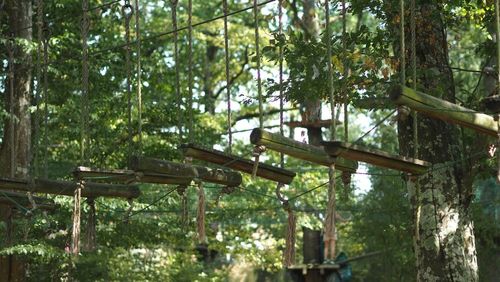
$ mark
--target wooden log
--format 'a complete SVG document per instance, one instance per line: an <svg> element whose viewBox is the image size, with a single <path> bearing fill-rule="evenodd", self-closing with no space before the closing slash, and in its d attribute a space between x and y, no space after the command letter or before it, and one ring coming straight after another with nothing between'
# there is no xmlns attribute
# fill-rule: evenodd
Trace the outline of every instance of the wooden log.
<svg viewBox="0 0 500 282"><path fill-rule="evenodd" d="M455 104L426 94L404 86L396 86L391 89L389 93L390 99L395 103L399 105L404 105L408 107L431 117L470 128L484 134L496 137L498 126L493 117L489 115L481 113L475 111Z"/></svg>
<svg viewBox="0 0 500 282"><path fill-rule="evenodd" d="M144 183L164 184L179 185L189 185L194 178L185 177L174 175L168 175L157 173L136 172L132 170L105 170L79 166L73 171L75 177L90 180L94 182L121 183L126 183L128 184L137 182Z"/></svg>
<svg viewBox="0 0 500 282"><path fill-rule="evenodd" d="M132 157L130 161L130 167L135 170L146 173L154 173L163 174L169 176L176 176L191 179L200 179L201 181L213 183L234 187L241 185L242 181L242 175L233 171L218 169L212 169L205 167L193 165L176 163L168 161L153 158L137 157Z"/></svg>
<svg viewBox="0 0 500 282"><path fill-rule="evenodd" d="M35 179L32 184L26 180L11 179L5 178L0 178L0 190L9 190L28 191L51 194L73 196L76 186L76 182L41 179ZM134 185L106 184L96 183L91 183L87 182L84 189L82 189L82 196L95 198L100 197L136 198L140 196L140 191L138 187Z"/></svg>
<svg viewBox="0 0 500 282"><path fill-rule="evenodd" d="M251 143L257 145L262 145L268 148L291 156L300 159L325 166L329 166L330 164L335 163L337 169L344 171L353 173L356 172L358 165L356 161L348 160L341 158L331 158L323 149L323 148L300 142L283 136L279 134L273 133L263 130L257 128L252 131L250 138Z"/></svg>
<svg viewBox="0 0 500 282"><path fill-rule="evenodd" d="M29 200L28 194L9 191L0 191L0 205L10 206L16 209L20 205L28 210L33 208L32 204ZM38 197L32 196L33 199L38 209L51 210L55 209L57 206L53 200L45 198Z"/></svg>
<svg viewBox="0 0 500 282"><path fill-rule="evenodd" d="M185 156L190 157L226 167L246 173L251 175L254 165L254 161L246 159L216 150L207 148L193 144L184 144L180 146ZM257 173L258 177L285 184L290 184L297 173L288 170L279 168L263 163L259 162Z"/></svg>
<svg viewBox="0 0 500 282"><path fill-rule="evenodd" d="M286 125L292 128L297 128L295 127L304 128L321 128L330 127L332 122L330 118L327 120L305 121L290 121L283 123ZM342 122L338 121L335 123L338 125L342 125Z"/></svg>
<svg viewBox="0 0 500 282"><path fill-rule="evenodd" d="M331 156L336 157L341 157L352 160L360 161L383 167L397 170L413 174L421 174L425 173L431 164L425 161L401 156L392 155L380 150L364 148L364 147L350 143L334 141L335 142L323 142L325 151Z"/></svg>

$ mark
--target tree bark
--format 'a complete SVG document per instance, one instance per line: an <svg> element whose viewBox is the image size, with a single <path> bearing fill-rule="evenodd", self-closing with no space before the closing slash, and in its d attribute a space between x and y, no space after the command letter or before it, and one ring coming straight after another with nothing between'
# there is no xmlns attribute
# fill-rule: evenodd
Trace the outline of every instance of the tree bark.
<svg viewBox="0 0 500 282"><path fill-rule="evenodd" d="M459 147L461 135L457 127L438 120L418 115L418 137L419 153L417 157L435 164L428 173L422 176L416 181L409 180L407 184L415 216L415 251L417 259L417 281L478 281L478 270L472 221L469 207L472 197L472 183L464 180L470 178L469 172L462 164ZM444 24L441 19L439 3L432 1L421 1L416 8L416 46L418 77L417 81L422 91L437 97L455 103L455 95L453 75L449 66L448 49ZM398 126L400 150L402 155L412 157L414 148L412 118L399 119ZM388 22L397 23L400 16L393 11ZM411 45L407 39L406 61L410 63ZM409 28L406 28L407 32L409 40ZM392 27L399 32L399 27Z"/></svg>
<svg viewBox="0 0 500 282"><path fill-rule="evenodd" d="M31 80L31 56L19 43L22 41L31 41L32 37L32 29L27 27L32 26L32 5L31 1L25 0L7 0L4 7L8 16L9 30L4 36L9 38L12 34L16 39L16 43L14 47L14 85L7 78L4 99L6 110L12 103L14 118L9 118L4 121L4 132L3 141L0 148L0 176L10 176L11 167L14 165L15 177L22 178L26 178L29 171L31 134L31 119L29 110L30 102ZM24 281L25 277L24 264L19 257L14 256L0 257L0 281ZM11 221L11 211L6 207L0 207L0 220L4 221L8 226L12 226ZM9 90L12 85L14 89L13 100L10 100ZM11 160L11 153L13 149L15 153L13 163ZM11 122L14 123L14 131L11 130ZM10 142L13 134L14 143ZM12 242L5 242L9 244Z"/></svg>

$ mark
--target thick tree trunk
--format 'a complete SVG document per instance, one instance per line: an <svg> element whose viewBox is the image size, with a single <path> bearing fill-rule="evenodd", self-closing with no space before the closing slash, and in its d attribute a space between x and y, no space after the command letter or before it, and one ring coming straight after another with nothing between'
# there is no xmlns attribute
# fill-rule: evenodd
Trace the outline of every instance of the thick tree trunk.
<svg viewBox="0 0 500 282"><path fill-rule="evenodd" d="M31 120L29 111L30 101L31 75L31 56L23 49L19 43L23 40L31 41L32 35L32 28L26 28L32 25L32 5L31 1L25 0L7 0L4 7L9 17L9 32L3 35L6 37L13 34L16 39L14 54L15 61L14 68L13 101L10 100L10 91L11 83L7 78L6 88L4 93L6 109L12 104L13 110L14 118L9 118L4 121L4 132L3 141L0 150L0 176L10 176L12 167L14 165L15 177L23 178L27 177L30 158L31 124ZM25 277L24 269L24 265L18 257L12 256L0 258L0 281L24 281ZM12 226L11 218L12 214L8 207L0 207L0 220L6 222L7 226ZM15 153L13 163L10 156L13 150ZM10 236L6 236L7 239L6 244L11 244ZM11 130L11 122L14 123L14 131ZM8 232L13 232L10 228ZM10 142L13 138L14 143Z"/></svg>
<svg viewBox="0 0 500 282"><path fill-rule="evenodd" d="M415 249L417 260L417 281L478 281L478 274L473 227L469 207L472 197L472 184L464 179L470 179L460 161L459 141L461 136L457 127L444 122L418 115L418 139L419 151L418 158L428 161L434 164L429 173L419 178L418 183L408 180L408 187L415 216ZM432 1L417 4L416 18L417 42L416 50L417 54L418 84L427 93L454 103L455 97L453 75L448 66L448 54L445 29L441 19L439 3ZM413 156L413 139L412 118L399 121L398 125L400 148L402 155ZM410 62L410 43L407 39L407 62ZM409 28L407 28L407 38L409 39Z"/></svg>
<svg viewBox="0 0 500 282"><path fill-rule="evenodd" d="M303 3L303 17L302 19L304 31L307 36L308 40L317 40L319 33L319 25L318 18L316 12L315 0L304 0ZM321 120L321 101L318 99L311 99L306 96L305 99L301 106L302 121L314 121ZM322 128L308 128L308 140L309 144L320 146L322 139Z"/></svg>

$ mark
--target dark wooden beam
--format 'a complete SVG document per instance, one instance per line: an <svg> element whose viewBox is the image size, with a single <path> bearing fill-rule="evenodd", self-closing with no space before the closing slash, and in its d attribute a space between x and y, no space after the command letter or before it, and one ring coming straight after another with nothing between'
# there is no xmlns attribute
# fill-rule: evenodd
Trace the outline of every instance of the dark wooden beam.
<svg viewBox="0 0 500 282"><path fill-rule="evenodd" d="M413 174L421 174L425 173L431 164L425 161L396 155L392 155L380 150L364 148L364 147L350 143L333 141L335 142L323 142L324 149L331 157L340 157L352 160L365 162L371 164L383 167L397 170Z"/></svg>
<svg viewBox="0 0 500 282"><path fill-rule="evenodd" d="M20 205L27 209L32 209L33 207L32 203L31 203L27 194L23 193L8 191L0 191L0 205L10 206L16 209ZM37 197L33 196L32 198L36 205L38 209L51 210L55 209L57 206L53 200L45 198Z"/></svg>
<svg viewBox="0 0 500 282"><path fill-rule="evenodd" d="M295 127L304 128L323 128L330 127L333 120L329 119L327 120L305 121L290 121L283 123L286 125L292 128L297 128ZM342 122L338 121L335 123L338 125L342 125Z"/></svg>
<svg viewBox="0 0 500 282"><path fill-rule="evenodd" d="M391 89L389 95L391 100L398 105L405 105L412 109L434 118L443 120L452 123L467 127L484 134L496 137L498 126L493 117L489 115L481 113L475 111L423 93L404 86L396 86Z"/></svg>
<svg viewBox="0 0 500 282"><path fill-rule="evenodd" d="M168 184L175 185L189 185L193 179L192 177L184 177L177 175L167 175L159 173L142 172L138 172L131 170L112 170L98 169L80 166L73 172L76 178L86 179L95 182L118 183L127 183L127 184L139 182L140 183Z"/></svg>
<svg viewBox="0 0 500 282"><path fill-rule="evenodd" d="M73 196L77 183L73 181L65 181L41 179L35 179L32 184L29 181L16 179L0 178L0 190L16 190L30 192L28 191L43 193L62 195ZM82 196L94 198L99 197L136 198L140 196L140 191L138 187L134 185L106 184L87 182L82 190Z"/></svg>
<svg viewBox="0 0 500 282"><path fill-rule="evenodd" d="M296 158L304 160L321 165L328 166L333 163L336 163L336 168L340 170L354 173L357 169L358 165L356 161L349 160L342 158L331 158L322 148L297 141L283 136L279 134L273 133L263 130L257 128L252 131L250 138L251 143L257 145L262 145L269 149L283 153Z"/></svg>
<svg viewBox="0 0 500 282"><path fill-rule="evenodd" d="M207 148L194 144L184 144L180 146L185 156L226 167L246 173L251 174L254 166L254 161L246 159L216 150ZM279 168L263 163L259 163L257 172L257 176L280 183L287 184L291 183L296 174L295 172Z"/></svg>
<svg viewBox="0 0 500 282"><path fill-rule="evenodd" d="M224 185L231 187L235 187L241 185L242 181L242 176L238 173L230 170L212 169L205 167L187 164L176 163L159 159L142 157L132 157L130 161L130 166L133 170L148 173L157 173L166 175L172 177L182 177L192 179L198 179L202 181Z"/></svg>

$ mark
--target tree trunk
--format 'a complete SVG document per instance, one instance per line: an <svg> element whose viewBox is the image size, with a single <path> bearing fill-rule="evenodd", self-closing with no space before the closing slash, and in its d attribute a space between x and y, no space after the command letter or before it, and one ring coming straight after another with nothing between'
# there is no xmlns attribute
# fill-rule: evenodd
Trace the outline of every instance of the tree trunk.
<svg viewBox="0 0 500 282"><path fill-rule="evenodd" d="M319 25L318 18L316 12L315 0L304 0L303 3L303 16L302 20L303 24L302 26L306 35L306 40L317 40L319 33ZM314 121L321 120L321 100L317 99L311 99L306 96L305 99L301 106L302 121L306 122L308 121L312 122ZM322 128L308 128L308 140L309 144L319 146L323 140L322 137Z"/></svg>
<svg viewBox="0 0 500 282"><path fill-rule="evenodd" d="M418 158L428 161L434 164L430 171L419 178L418 183L408 180L408 188L415 216L415 251L417 259L417 281L478 281L478 273L473 226L469 207L472 197L472 182L464 180L470 178L460 160L459 141L461 136L457 127L438 120L418 115L418 139L419 151ZM416 14L416 39L417 67L419 74L417 82L424 92L451 102L455 102L455 96L453 75L449 67L449 62L445 28L441 19L439 3L432 1L417 3ZM414 145L413 140L412 117L398 121L399 142L402 155L413 156ZM406 41L407 62L411 62L410 40ZM392 14L393 20L400 15ZM408 27L406 39L410 38Z"/></svg>
<svg viewBox="0 0 500 282"><path fill-rule="evenodd" d="M32 37L32 28L26 28L32 25L32 7L31 1L25 0L7 0L4 7L9 17L9 32L3 35L7 37L13 34L16 39L16 43L14 49L14 56L15 60L14 67L13 101L10 100L10 93L11 81L7 79L5 85L4 101L7 110L12 103L14 118L9 118L4 121L4 132L3 141L0 148L0 176L4 176L9 177L12 166L14 165L15 177L26 178L29 170L31 134L31 121L29 109L30 103L31 73L31 56L25 51L18 42L23 40L31 41ZM12 256L0 258L0 281L25 281L24 263L18 257ZM6 207L0 207L0 216L2 221L6 222L7 226L11 226L11 211ZM12 151L16 152L12 163L11 156ZM11 130L11 122L13 122L14 131ZM13 134L14 143L11 142ZM10 244L9 239L5 244Z"/></svg>

